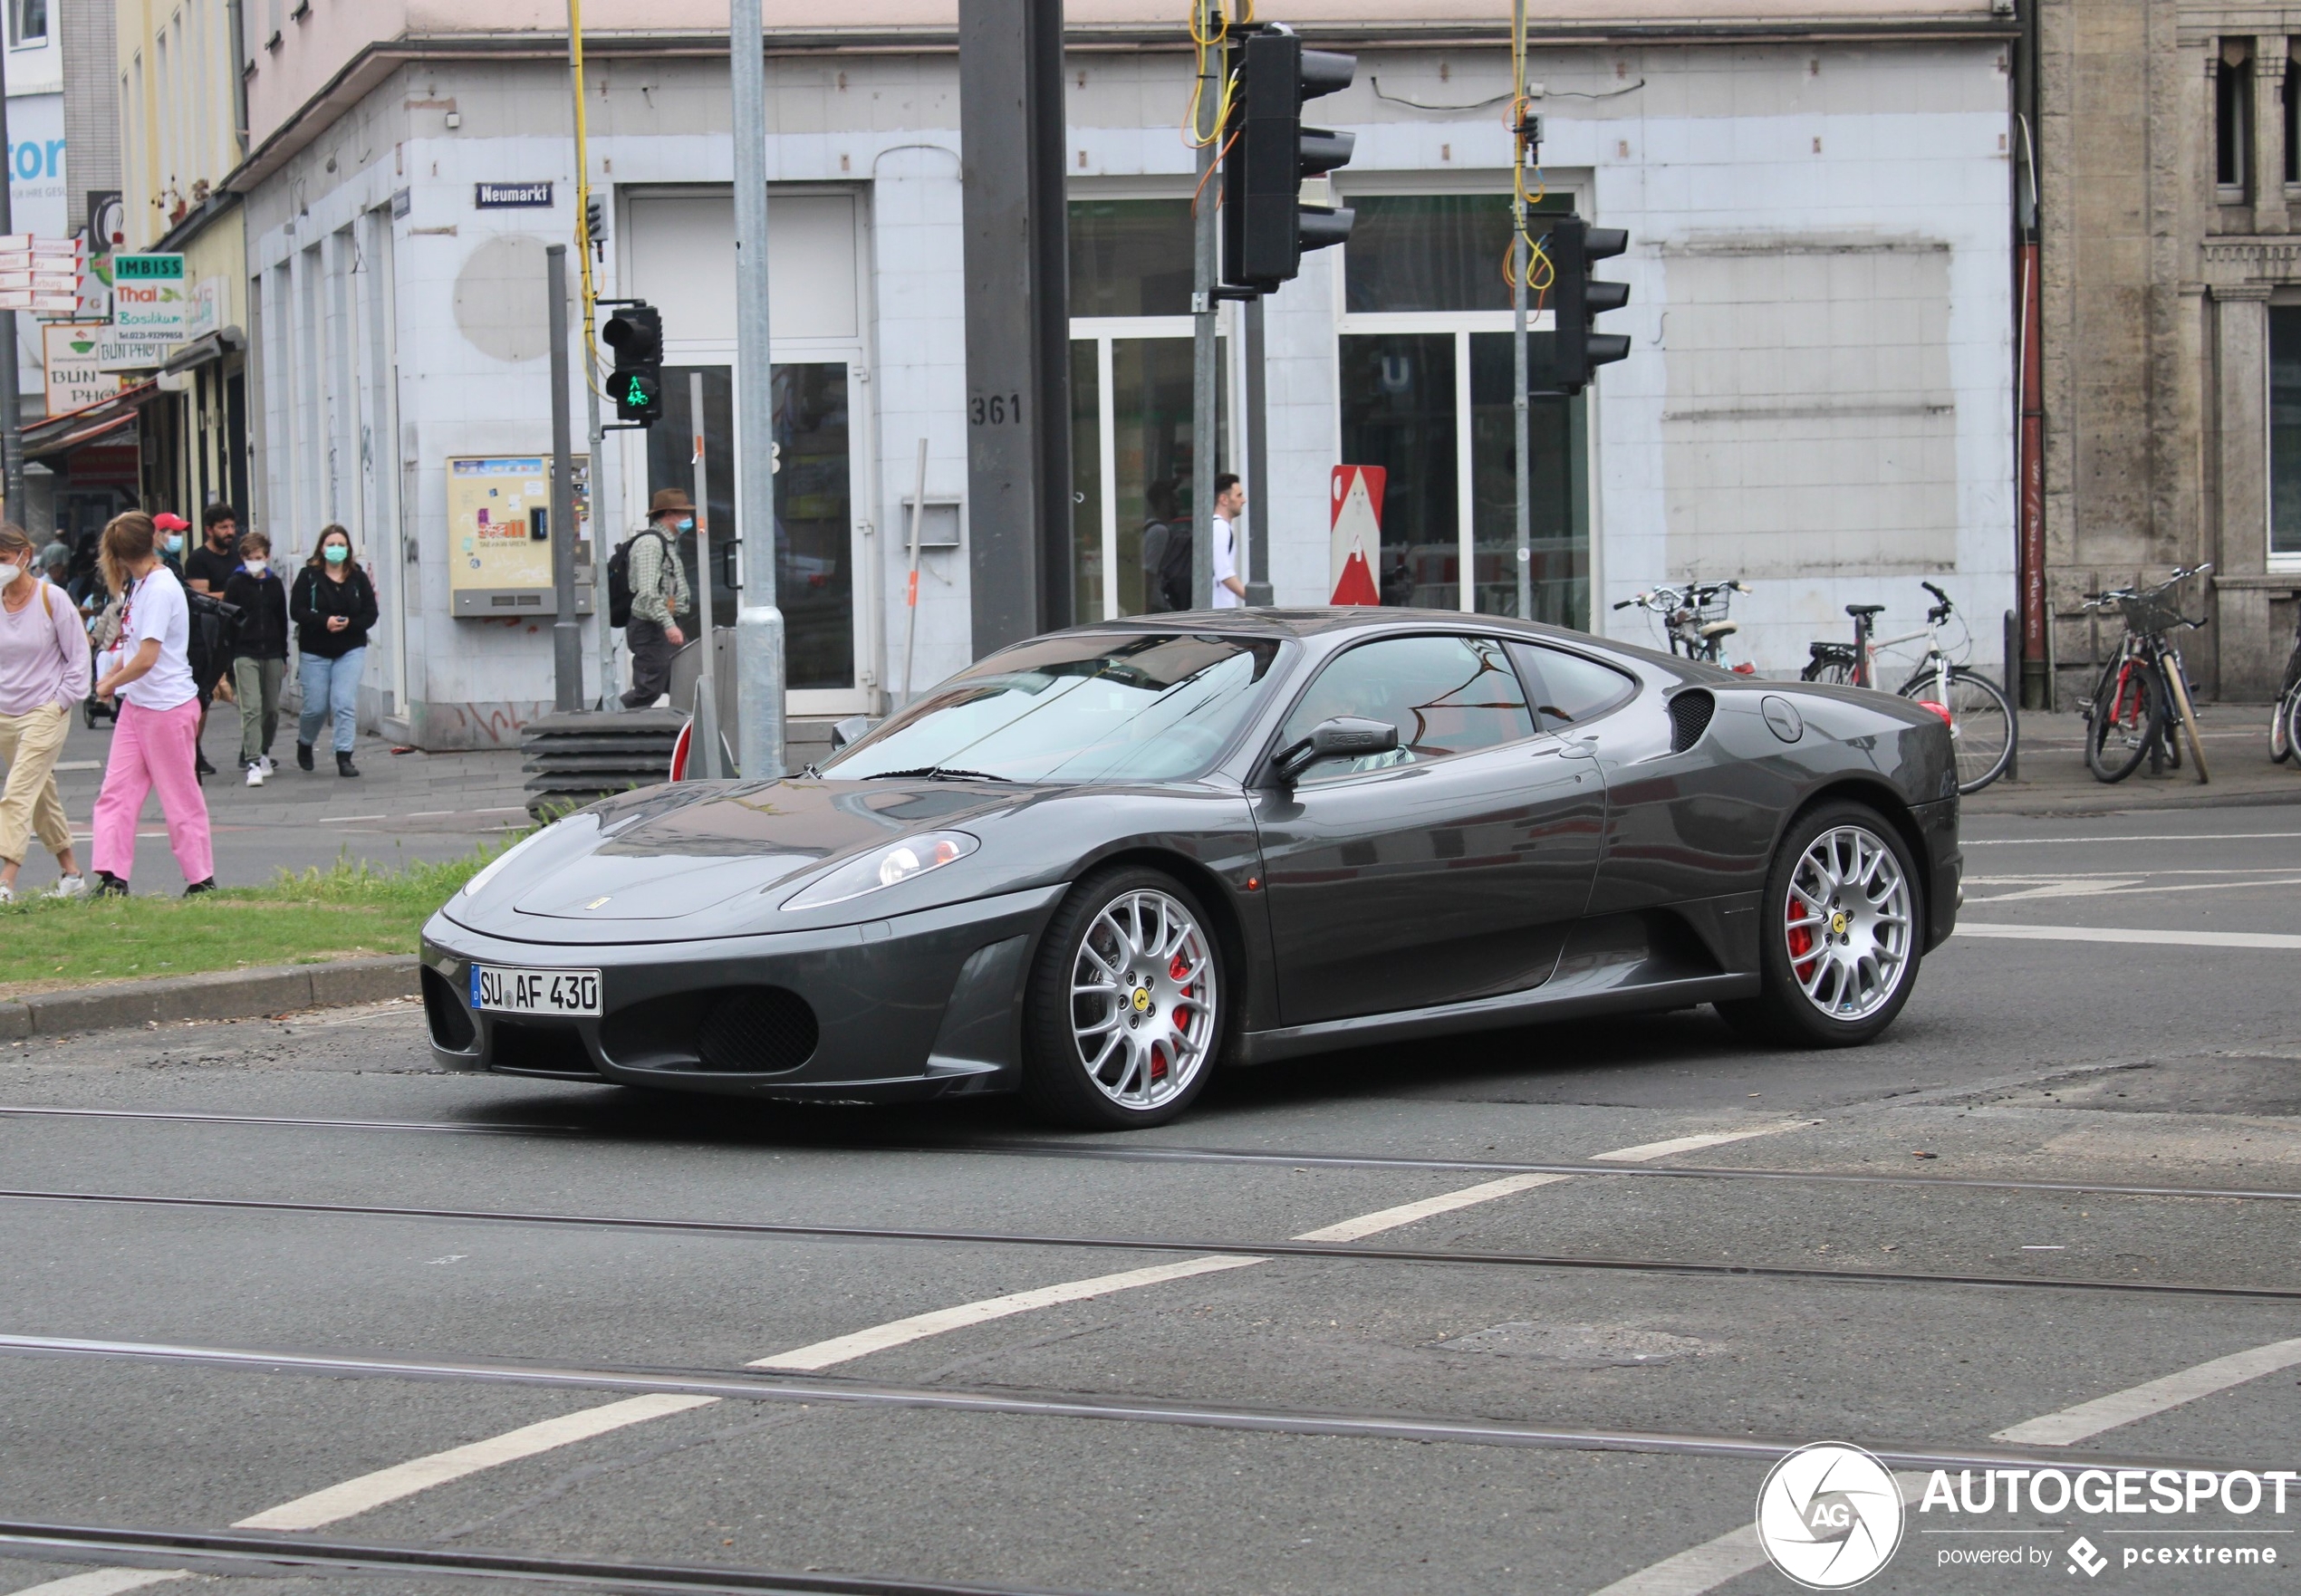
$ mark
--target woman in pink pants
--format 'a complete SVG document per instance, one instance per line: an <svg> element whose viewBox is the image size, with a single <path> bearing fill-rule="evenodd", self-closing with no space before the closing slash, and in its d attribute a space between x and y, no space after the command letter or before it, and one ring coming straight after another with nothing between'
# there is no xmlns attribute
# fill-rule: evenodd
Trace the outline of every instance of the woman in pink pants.
<svg viewBox="0 0 2301 1596"><path fill-rule="evenodd" d="M94 812L92 849L97 896L126 895L134 860L136 826L148 792L158 787L173 852L188 883L187 897L216 889L208 813L194 771L200 707L188 658L189 607L180 582L155 552L155 523L141 512L115 516L102 534L100 563L105 582L114 594L127 593L116 656L108 654L95 689L100 697L120 699L109 761Z"/></svg>

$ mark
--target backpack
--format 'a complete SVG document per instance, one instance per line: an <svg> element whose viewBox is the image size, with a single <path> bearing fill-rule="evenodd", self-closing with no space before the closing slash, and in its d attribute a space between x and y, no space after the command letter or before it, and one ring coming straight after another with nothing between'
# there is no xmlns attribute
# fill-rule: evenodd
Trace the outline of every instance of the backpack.
<svg viewBox="0 0 2301 1596"><path fill-rule="evenodd" d="M1178 521L1167 524L1167 534L1151 580L1163 610L1172 611L1188 611L1192 605L1194 527L1188 522Z"/></svg>
<svg viewBox="0 0 2301 1596"><path fill-rule="evenodd" d="M654 537L663 547L664 554L669 555L669 544L660 533L649 528L636 534L611 555L607 567L609 608L609 625L616 630L627 627L631 619L634 595L631 582L630 552L640 537Z"/></svg>

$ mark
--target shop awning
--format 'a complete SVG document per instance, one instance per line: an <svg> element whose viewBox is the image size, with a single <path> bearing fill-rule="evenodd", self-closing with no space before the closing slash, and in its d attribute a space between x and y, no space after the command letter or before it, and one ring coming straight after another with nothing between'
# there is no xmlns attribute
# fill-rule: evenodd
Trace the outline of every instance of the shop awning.
<svg viewBox="0 0 2301 1596"><path fill-rule="evenodd" d="M228 352L245 346L246 339L242 329L235 324L188 342L160 368L163 372L172 373L188 370L221 358Z"/></svg>
<svg viewBox="0 0 2301 1596"><path fill-rule="evenodd" d="M134 426L141 406L159 392L156 381L148 380L122 390L100 403L48 418L24 429L23 448L27 458L43 458L65 454Z"/></svg>

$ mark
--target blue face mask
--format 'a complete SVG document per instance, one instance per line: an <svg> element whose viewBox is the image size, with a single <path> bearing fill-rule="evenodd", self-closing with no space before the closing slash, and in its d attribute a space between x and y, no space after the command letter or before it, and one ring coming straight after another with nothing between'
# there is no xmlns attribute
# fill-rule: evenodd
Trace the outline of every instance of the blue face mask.
<svg viewBox="0 0 2301 1596"><path fill-rule="evenodd" d="M342 564L348 557L348 547L339 543L332 543L323 547L323 555L328 564Z"/></svg>
<svg viewBox="0 0 2301 1596"><path fill-rule="evenodd" d="M164 547L166 552L172 554L180 553L183 547L184 540L181 534L171 533L165 537Z"/></svg>
<svg viewBox="0 0 2301 1596"><path fill-rule="evenodd" d="M681 518L677 524L677 529L682 532L691 532L695 526L695 522L692 516Z"/></svg>

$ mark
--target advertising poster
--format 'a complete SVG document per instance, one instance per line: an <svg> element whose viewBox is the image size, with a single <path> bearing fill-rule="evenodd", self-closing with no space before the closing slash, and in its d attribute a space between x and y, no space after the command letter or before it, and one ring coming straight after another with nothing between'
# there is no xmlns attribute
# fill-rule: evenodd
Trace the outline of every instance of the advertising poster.
<svg viewBox="0 0 2301 1596"><path fill-rule="evenodd" d="M52 417L83 409L110 398L120 389L118 375L101 370L97 359L99 341L108 328L101 322L49 322L42 327L45 371L47 414Z"/></svg>

